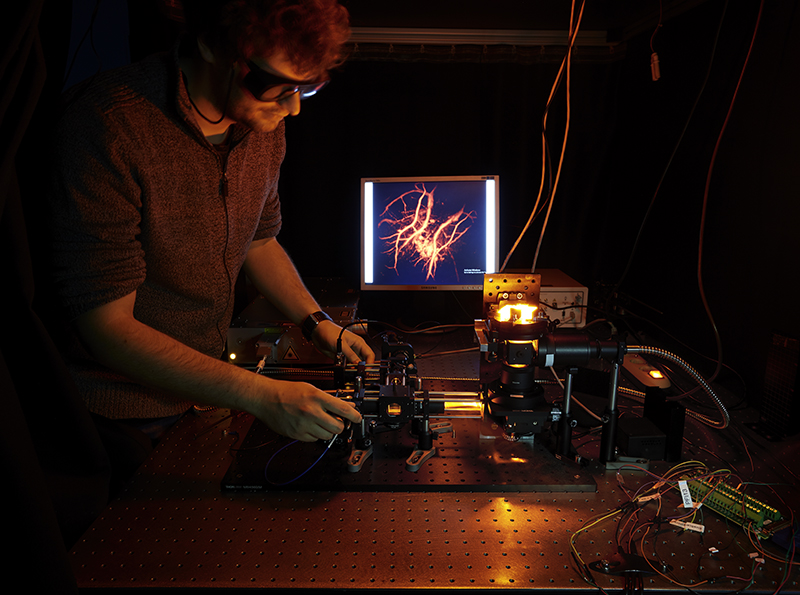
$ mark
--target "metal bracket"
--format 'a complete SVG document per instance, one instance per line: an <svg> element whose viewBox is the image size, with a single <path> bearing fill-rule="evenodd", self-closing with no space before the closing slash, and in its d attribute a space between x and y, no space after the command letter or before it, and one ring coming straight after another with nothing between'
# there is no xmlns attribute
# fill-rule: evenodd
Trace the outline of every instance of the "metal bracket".
<svg viewBox="0 0 800 595"><path fill-rule="evenodd" d="M430 430L432 434L436 435L449 433L455 438L455 431L453 427L452 422L444 420L446 421L430 422Z"/></svg>
<svg viewBox="0 0 800 595"><path fill-rule="evenodd" d="M366 449L359 449L353 448L347 462L347 467L348 471L354 473L360 471L366 461L373 453L373 446L370 446Z"/></svg>
<svg viewBox="0 0 800 595"><path fill-rule="evenodd" d="M406 469L412 472L415 472L419 470L424 462L436 454L436 448L432 447L431 449L423 450L418 449L413 451L406 461Z"/></svg>
<svg viewBox="0 0 800 595"><path fill-rule="evenodd" d="M606 462L605 465L606 470L617 470L625 468L634 469L640 469L649 470L650 464L650 460L648 459L623 456L618 456L615 460Z"/></svg>

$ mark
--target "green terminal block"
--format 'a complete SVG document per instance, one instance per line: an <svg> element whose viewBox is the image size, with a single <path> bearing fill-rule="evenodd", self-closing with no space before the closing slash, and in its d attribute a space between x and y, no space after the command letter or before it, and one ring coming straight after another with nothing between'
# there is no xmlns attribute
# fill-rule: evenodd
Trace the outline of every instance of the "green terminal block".
<svg viewBox="0 0 800 595"><path fill-rule="evenodd" d="M761 539L768 539L774 533L789 523L778 510L760 501L745 494L740 490L721 481L713 483L703 479L692 479L687 481L688 488L693 498L713 511L751 531Z"/></svg>

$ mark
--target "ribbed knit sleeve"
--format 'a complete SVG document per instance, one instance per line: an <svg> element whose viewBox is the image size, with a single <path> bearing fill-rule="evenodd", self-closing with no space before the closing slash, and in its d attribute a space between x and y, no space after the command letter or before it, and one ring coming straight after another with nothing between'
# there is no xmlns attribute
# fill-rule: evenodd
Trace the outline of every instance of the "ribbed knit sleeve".
<svg viewBox="0 0 800 595"><path fill-rule="evenodd" d="M137 182L133 155L122 147L132 141L124 127L115 122L115 108L107 106L109 99L97 106L83 100L70 106L56 131L54 158L55 175L50 200L52 224L53 260L55 285L67 317L74 318L85 312L135 291L146 277L145 253L138 239L141 220L141 190ZM131 98L118 97L122 103Z"/></svg>

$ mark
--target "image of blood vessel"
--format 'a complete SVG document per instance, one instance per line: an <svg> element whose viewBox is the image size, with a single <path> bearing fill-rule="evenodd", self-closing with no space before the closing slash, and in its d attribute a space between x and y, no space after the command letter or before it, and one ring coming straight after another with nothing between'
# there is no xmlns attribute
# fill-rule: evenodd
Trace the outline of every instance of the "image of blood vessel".
<svg viewBox="0 0 800 595"><path fill-rule="evenodd" d="M389 267L399 274L398 267L403 263L409 263L413 266L422 269L426 282L436 279L437 268L445 261L449 260L454 264L453 253L462 237L468 232L475 217L474 211L468 211L462 206L454 212L448 212L444 205L436 202L435 196L436 186L427 186L421 183L415 185L414 189L405 192L388 202L381 214L378 225L385 248L383 252L391 257ZM453 272L458 279L457 266Z"/></svg>

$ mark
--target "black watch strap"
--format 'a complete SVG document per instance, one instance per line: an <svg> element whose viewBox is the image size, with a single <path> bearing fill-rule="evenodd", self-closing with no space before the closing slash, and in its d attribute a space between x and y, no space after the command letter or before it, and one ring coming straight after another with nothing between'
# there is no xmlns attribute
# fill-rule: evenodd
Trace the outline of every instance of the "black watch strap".
<svg viewBox="0 0 800 595"><path fill-rule="evenodd" d="M332 319L329 315L322 311L318 311L309 315L304 321L302 325L302 334L307 340L311 340L312 334L318 325L325 320L332 321Z"/></svg>

